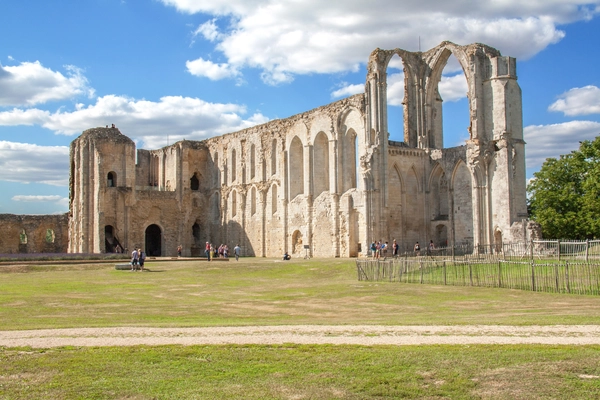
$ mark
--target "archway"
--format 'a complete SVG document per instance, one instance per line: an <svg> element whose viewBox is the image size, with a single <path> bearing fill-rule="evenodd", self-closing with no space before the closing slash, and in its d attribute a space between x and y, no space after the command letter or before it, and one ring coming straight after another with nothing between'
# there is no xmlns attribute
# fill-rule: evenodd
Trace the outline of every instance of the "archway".
<svg viewBox="0 0 600 400"><path fill-rule="evenodd" d="M153 224L148 226L145 232L145 244L146 254L149 256L162 256L162 233L160 227L157 225Z"/></svg>
<svg viewBox="0 0 600 400"><path fill-rule="evenodd" d="M300 231L296 230L292 235L292 254L301 254L301 253L303 249L303 242L302 235Z"/></svg>

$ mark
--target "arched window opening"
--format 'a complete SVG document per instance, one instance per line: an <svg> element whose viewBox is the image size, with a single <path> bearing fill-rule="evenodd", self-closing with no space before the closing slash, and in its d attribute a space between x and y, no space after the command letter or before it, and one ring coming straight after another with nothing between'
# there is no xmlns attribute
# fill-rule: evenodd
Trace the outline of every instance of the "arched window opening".
<svg viewBox="0 0 600 400"><path fill-rule="evenodd" d="M190 179L190 186L191 190L196 191L200 190L199 189L199 179L196 172Z"/></svg>
<svg viewBox="0 0 600 400"><path fill-rule="evenodd" d="M302 235L300 231L296 230L292 235L292 254L300 254L303 250L303 239Z"/></svg>
<svg viewBox="0 0 600 400"><path fill-rule="evenodd" d="M277 192L278 188L276 184L273 184L271 190L271 200L272 214L274 214L277 212L278 204L278 194Z"/></svg>
<svg viewBox="0 0 600 400"><path fill-rule="evenodd" d="M237 196L236 191L232 191L231 196L231 213L233 217L235 217L237 213Z"/></svg>
<svg viewBox="0 0 600 400"><path fill-rule="evenodd" d="M116 174L113 172L109 172L107 175L107 187L116 187Z"/></svg>
<svg viewBox="0 0 600 400"><path fill-rule="evenodd" d="M273 138L271 148L271 175L275 175L277 172L277 140Z"/></svg>
<svg viewBox="0 0 600 400"><path fill-rule="evenodd" d="M231 181L234 182L235 182L236 178L236 151L234 148L231 153Z"/></svg>
<svg viewBox="0 0 600 400"><path fill-rule="evenodd" d="M192 235L195 243L199 243L201 238L200 237L200 224L199 226L198 222L195 222L192 227Z"/></svg>
<svg viewBox="0 0 600 400"><path fill-rule="evenodd" d="M251 145L250 156L250 179L254 179L255 177L256 172L255 153L255 145L253 144Z"/></svg>
<svg viewBox="0 0 600 400"><path fill-rule="evenodd" d="M252 187L251 194L251 215L255 215L256 213L256 188L254 187Z"/></svg>
<svg viewBox="0 0 600 400"><path fill-rule="evenodd" d="M289 168L290 194L290 199L294 198L298 195L304 193L304 166L303 162L304 158L303 151L303 145L299 138L295 136L290 146Z"/></svg>
<svg viewBox="0 0 600 400"><path fill-rule="evenodd" d="M314 194L315 198L325 191L329 191L329 142L325 132L320 132L315 139L313 149L313 180Z"/></svg>
<svg viewBox="0 0 600 400"><path fill-rule="evenodd" d="M46 238L46 243L54 243L55 239L55 234L53 230L51 229L47 229L46 231L45 240Z"/></svg>
<svg viewBox="0 0 600 400"><path fill-rule="evenodd" d="M431 147L442 148L454 147L464 145L466 140L470 138L470 118L469 103L467 95L468 89L466 77L458 61L454 55L450 55L446 65L443 70L440 82L438 84L438 89L439 99L436 105L436 115L440 117L434 118L435 127L434 134L435 146Z"/></svg>
<svg viewBox="0 0 600 400"><path fill-rule="evenodd" d="M160 228L157 224L153 224L148 226L145 232L145 244L146 254L149 256L162 256L162 233Z"/></svg>
<svg viewBox="0 0 600 400"><path fill-rule="evenodd" d="M341 188L343 193L352 188L357 188L357 160L358 148L357 136L354 130L350 129L344 134L342 142L342 155L340 168L342 172L342 183Z"/></svg>
<svg viewBox="0 0 600 400"><path fill-rule="evenodd" d="M398 55L394 55L390 60L387 67L387 125L389 140L400 142L406 141L405 136L405 112L403 103L405 102L405 76L403 70L403 65L402 60ZM370 143L374 143L374 138L372 138ZM370 133L374 136L374 130ZM381 139L385 140L387 136Z"/></svg>
<svg viewBox="0 0 600 400"><path fill-rule="evenodd" d="M213 157L214 169L215 173L213 175L213 185L218 188L221 184L221 173L219 163L219 157L217 152L215 152Z"/></svg>
<svg viewBox="0 0 600 400"><path fill-rule="evenodd" d="M20 244L27 244L28 240L27 235L24 229L23 229L20 234L19 236Z"/></svg>
<svg viewBox="0 0 600 400"><path fill-rule="evenodd" d="M220 198L219 193L214 193L211 198L210 201L210 213L212 216L212 221L215 223L219 223L220 219L221 210L220 209Z"/></svg>

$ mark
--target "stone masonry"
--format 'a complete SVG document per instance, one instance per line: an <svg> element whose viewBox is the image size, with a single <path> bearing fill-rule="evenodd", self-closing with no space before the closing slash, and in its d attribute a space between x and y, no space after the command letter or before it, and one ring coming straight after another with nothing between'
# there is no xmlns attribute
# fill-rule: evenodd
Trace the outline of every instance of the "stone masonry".
<svg viewBox="0 0 600 400"><path fill-rule="evenodd" d="M398 241L402 249L410 249L416 241L424 244L432 240L437 246L454 243L489 244L511 241L526 232L525 145L523 138L521 90L517 82L516 60L484 44L458 45L445 41L427 52L376 49L370 55L364 93L291 117L201 141L184 140L157 150L136 149L134 142L115 128L96 128L87 130L71 144L69 252L94 253L114 251L116 244L129 250L142 246L150 256L174 256L178 245L183 245L183 256L203 255L205 243L240 245L245 256L280 256L286 251L295 256L352 257L366 254L372 240ZM467 81L470 118L469 139L460 147L443 148L442 101L438 90L441 74L451 54L460 62ZM389 142L387 107L387 65L395 54L402 59L405 74L404 121L404 142Z"/></svg>

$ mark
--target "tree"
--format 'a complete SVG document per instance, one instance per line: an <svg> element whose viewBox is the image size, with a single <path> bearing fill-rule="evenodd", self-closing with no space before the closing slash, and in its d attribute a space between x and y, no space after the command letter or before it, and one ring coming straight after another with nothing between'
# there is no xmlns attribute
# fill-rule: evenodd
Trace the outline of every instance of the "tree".
<svg viewBox="0 0 600 400"><path fill-rule="evenodd" d="M559 159L550 158L545 161L539 172L535 173L527 188L529 196L529 207L531 218L541 225L543 236L550 238L587 239L600 238L600 135L592 141L580 142L579 150L573 151L566 155L561 155Z"/></svg>

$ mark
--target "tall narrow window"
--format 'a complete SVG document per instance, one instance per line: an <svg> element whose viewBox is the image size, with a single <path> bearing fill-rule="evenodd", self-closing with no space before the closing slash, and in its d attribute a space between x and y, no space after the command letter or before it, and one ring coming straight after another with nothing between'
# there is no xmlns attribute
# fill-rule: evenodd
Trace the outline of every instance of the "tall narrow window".
<svg viewBox="0 0 600 400"><path fill-rule="evenodd" d="M116 185L116 174L113 172L109 172L107 176L107 187L115 187Z"/></svg>
<svg viewBox="0 0 600 400"><path fill-rule="evenodd" d="M299 138L295 136L290 146L289 154L289 170L290 192L290 199L292 199L298 195L304 193L304 166L303 162L304 158L303 153L303 145Z"/></svg>
<svg viewBox="0 0 600 400"><path fill-rule="evenodd" d="M256 173L255 154L255 145L253 144L251 145L250 156L250 179L254 179Z"/></svg>
<svg viewBox="0 0 600 400"><path fill-rule="evenodd" d="M251 194L251 215L255 215L256 213L256 188L254 187L252 187Z"/></svg>
<svg viewBox="0 0 600 400"><path fill-rule="evenodd" d="M271 149L271 175L273 175L277 173L277 140L273 138Z"/></svg>
<svg viewBox="0 0 600 400"><path fill-rule="evenodd" d="M320 132L315 139L313 149L313 170L314 196L317 197L323 192L329 190L329 142L325 132Z"/></svg>
<svg viewBox="0 0 600 400"><path fill-rule="evenodd" d="M278 202L278 195L277 190L278 188L276 184L273 184L271 188L271 198L272 214L274 214L277 212Z"/></svg>
<svg viewBox="0 0 600 400"><path fill-rule="evenodd" d="M24 229L23 229L20 234L20 244L27 244L27 235Z"/></svg>
<svg viewBox="0 0 600 400"><path fill-rule="evenodd" d="M232 191L231 196L232 196L231 207L232 208L231 211L232 216L236 216L237 212L237 198L236 191Z"/></svg>
<svg viewBox="0 0 600 400"><path fill-rule="evenodd" d="M236 178L236 151L237 150L233 149L231 155L231 164L232 162L231 169L231 181L234 182L235 182Z"/></svg>
<svg viewBox="0 0 600 400"><path fill-rule="evenodd" d="M199 189L199 180L196 172L190 179L190 186L191 190L196 191L200 190Z"/></svg>

